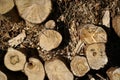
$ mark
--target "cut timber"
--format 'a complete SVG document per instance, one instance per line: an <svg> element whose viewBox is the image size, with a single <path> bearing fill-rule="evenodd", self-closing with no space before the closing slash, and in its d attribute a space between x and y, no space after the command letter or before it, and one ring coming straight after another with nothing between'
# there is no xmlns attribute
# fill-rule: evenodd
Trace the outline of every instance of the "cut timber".
<svg viewBox="0 0 120 80"><path fill-rule="evenodd" d="M92 24L88 24L82 27L84 28L81 28L80 33L80 39L86 43L87 44L100 43L106 43L107 41L107 35L104 29L100 27L96 26Z"/></svg>
<svg viewBox="0 0 120 80"><path fill-rule="evenodd" d="M87 61L85 57L81 56L75 56L71 62L70 64L71 68L72 71L75 76L81 77L85 75L90 69Z"/></svg>
<svg viewBox="0 0 120 80"><path fill-rule="evenodd" d="M112 26L118 36L120 37L120 15L118 15L114 17L112 21Z"/></svg>
<svg viewBox="0 0 120 80"><path fill-rule="evenodd" d="M43 50L49 51L58 47L62 40L62 37L60 33L54 30L46 30L42 32L39 37L39 44L42 49L43 47Z"/></svg>
<svg viewBox="0 0 120 80"><path fill-rule="evenodd" d="M66 66L61 60L57 59L53 59L53 60L45 62L45 68L47 75L49 79L50 80L73 80L73 75L68 69Z"/></svg>
<svg viewBox="0 0 120 80"><path fill-rule="evenodd" d="M54 29L56 25L54 20L50 20L45 23L45 27L49 29Z"/></svg>
<svg viewBox="0 0 120 80"><path fill-rule="evenodd" d="M4 14L10 11L14 6L14 1L12 0L0 0L0 14Z"/></svg>
<svg viewBox="0 0 120 80"><path fill-rule="evenodd" d="M12 48L8 48L8 50L4 58L4 63L7 68L13 71L18 71L23 70L24 65L26 61L26 56L24 54L17 50Z"/></svg>
<svg viewBox="0 0 120 80"><path fill-rule="evenodd" d="M97 70L104 67L105 63L106 65L108 61L108 59L105 52L105 44L101 43L97 43L99 44L92 44L87 46L86 51L86 56L90 67L93 69Z"/></svg>
<svg viewBox="0 0 120 80"><path fill-rule="evenodd" d="M106 72L110 80L120 80L120 68L114 67L112 67L108 69L107 72Z"/></svg>
<svg viewBox="0 0 120 80"><path fill-rule="evenodd" d="M21 17L26 20L32 23L41 23L42 22L47 18L51 11L52 7L52 5L51 0L15 0L16 5L18 9L18 11Z"/></svg>
<svg viewBox="0 0 120 80"><path fill-rule="evenodd" d="M35 58L29 58L29 62L26 63L24 69L25 74L28 76L28 80L44 80L45 74L43 66L44 65L40 62L41 61Z"/></svg>
<svg viewBox="0 0 120 80"><path fill-rule="evenodd" d="M6 74L4 74L1 70L0 73L0 80L7 80L7 78Z"/></svg>

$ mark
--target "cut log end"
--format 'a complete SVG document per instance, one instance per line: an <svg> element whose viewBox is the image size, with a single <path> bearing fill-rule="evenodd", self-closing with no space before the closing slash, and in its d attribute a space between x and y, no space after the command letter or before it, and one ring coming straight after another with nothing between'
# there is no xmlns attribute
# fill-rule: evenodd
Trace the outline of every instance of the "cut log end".
<svg viewBox="0 0 120 80"><path fill-rule="evenodd" d="M45 62L45 68L47 75L49 79L50 80L73 80L73 75L68 69L64 63L60 60L59 59L55 59L50 61Z"/></svg>
<svg viewBox="0 0 120 80"><path fill-rule="evenodd" d="M75 76L81 77L85 75L90 69L86 59L85 57L75 56L71 62L70 64L71 68L72 71Z"/></svg>
<svg viewBox="0 0 120 80"><path fill-rule="evenodd" d="M8 50L4 58L4 63L7 68L13 71L16 71L23 70L24 65L26 61L26 56L22 53L19 51L12 48L8 48Z"/></svg>
<svg viewBox="0 0 120 80"><path fill-rule="evenodd" d="M6 74L4 74L1 70L0 73L0 80L7 80L7 78Z"/></svg>
<svg viewBox="0 0 120 80"><path fill-rule="evenodd" d="M90 67L93 69L97 70L104 67L105 63L106 65L108 61L108 59L105 52L105 44L101 43L97 43L99 44L94 44L88 45L87 49L86 50L86 56Z"/></svg>
<svg viewBox="0 0 120 80"><path fill-rule="evenodd" d="M54 29L56 25L54 20L49 20L49 21L45 23L45 27L49 29Z"/></svg>

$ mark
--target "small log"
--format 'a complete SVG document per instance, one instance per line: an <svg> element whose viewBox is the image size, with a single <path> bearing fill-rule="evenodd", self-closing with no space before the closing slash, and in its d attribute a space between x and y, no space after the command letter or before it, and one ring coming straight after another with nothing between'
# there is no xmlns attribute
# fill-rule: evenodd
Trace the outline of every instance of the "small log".
<svg viewBox="0 0 120 80"><path fill-rule="evenodd" d="M51 11L52 7L52 5L51 0L15 0L16 5L19 13L22 18L29 22L34 23L38 23L36 24L41 23L47 18Z"/></svg>
<svg viewBox="0 0 120 80"><path fill-rule="evenodd" d="M104 29L101 27L96 26L92 24L88 24L84 26L82 26L84 27L80 29L80 39L86 43L87 44L100 43L106 43L107 41L107 35Z"/></svg>
<svg viewBox="0 0 120 80"><path fill-rule="evenodd" d="M0 73L0 80L7 80L7 78L6 74L4 74L1 70Z"/></svg>
<svg viewBox="0 0 120 80"><path fill-rule="evenodd" d="M44 70L43 65L40 60L39 60L36 58L29 58L29 62L26 63L24 69L24 73L28 76L28 80L44 80L45 75L45 71Z"/></svg>
<svg viewBox="0 0 120 80"><path fill-rule="evenodd" d="M62 37L60 33L54 30L46 30L42 32L39 37L39 44L42 49L43 47L43 50L49 51L58 47L60 44L62 40Z"/></svg>
<svg viewBox="0 0 120 80"><path fill-rule="evenodd" d="M99 44L92 44L87 46L86 51L85 51L88 62L90 67L93 69L97 70L104 67L105 63L106 65L108 61L108 59L105 52L105 44L101 43L97 43Z"/></svg>
<svg viewBox="0 0 120 80"><path fill-rule="evenodd" d="M56 25L54 20L50 20L45 23L45 27L49 29L54 29Z"/></svg>
<svg viewBox="0 0 120 80"><path fill-rule="evenodd" d="M50 80L73 80L73 78L74 78L72 73L70 72L66 66L61 60L57 59L52 59L54 60L46 61L45 64L45 70L47 75L49 79Z"/></svg>
<svg viewBox="0 0 120 80"><path fill-rule="evenodd" d="M21 52L17 50L12 48L8 48L8 50L4 58L4 63L6 67L10 70L14 71L18 71L23 70L25 62L26 62L26 56Z"/></svg>
<svg viewBox="0 0 120 80"><path fill-rule="evenodd" d="M0 0L0 14L4 14L10 11L14 6L14 1L12 0Z"/></svg>
<svg viewBox="0 0 120 80"><path fill-rule="evenodd" d="M110 80L120 80L120 68L116 67L112 67L108 69L107 72L106 72Z"/></svg>
<svg viewBox="0 0 120 80"><path fill-rule="evenodd" d="M120 37L120 15L115 16L112 20L112 26L118 36Z"/></svg>
<svg viewBox="0 0 120 80"><path fill-rule="evenodd" d="M71 68L71 70L75 76L81 77L85 75L90 69L86 58L82 56L75 56L72 60L70 64Z"/></svg>

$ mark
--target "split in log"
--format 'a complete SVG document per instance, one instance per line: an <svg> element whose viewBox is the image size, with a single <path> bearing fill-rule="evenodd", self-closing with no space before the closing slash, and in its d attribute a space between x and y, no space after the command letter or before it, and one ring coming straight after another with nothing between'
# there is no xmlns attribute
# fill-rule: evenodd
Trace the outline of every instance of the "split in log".
<svg viewBox="0 0 120 80"><path fill-rule="evenodd" d="M90 69L87 61L85 57L81 56L75 56L71 62L70 64L71 68L71 70L75 76L81 77L85 75Z"/></svg>
<svg viewBox="0 0 120 80"><path fill-rule="evenodd" d="M54 29L56 25L54 20L50 20L45 23L45 27L49 29Z"/></svg>
<svg viewBox="0 0 120 80"><path fill-rule="evenodd" d="M90 67L93 69L97 70L104 67L105 63L106 65L108 61L108 59L105 52L105 44L101 43L97 43L99 44L92 44L87 46L86 51L85 51L88 62Z"/></svg>
<svg viewBox="0 0 120 80"><path fill-rule="evenodd" d="M74 78L72 73L70 72L66 66L61 60L57 59L52 59L54 60L46 61L45 64L45 70L49 79L50 80L73 80L73 78Z"/></svg>
<svg viewBox="0 0 120 80"><path fill-rule="evenodd" d="M112 26L118 36L120 37L120 15L118 15L114 17L112 21Z"/></svg>
<svg viewBox="0 0 120 80"><path fill-rule="evenodd" d="M80 39L86 43L87 44L100 43L106 43L107 41L107 35L104 29L100 27L96 26L92 24L88 24L82 27L84 28L81 28L80 33Z"/></svg>
<svg viewBox="0 0 120 80"><path fill-rule="evenodd" d="M43 50L49 51L58 47L60 44L62 40L62 37L60 33L54 30L46 30L42 32L39 37L39 44L42 49L43 47Z"/></svg>
<svg viewBox="0 0 120 80"><path fill-rule="evenodd" d="M108 69L107 72L106 72L110 80L120 80L120 68L114 67L112 67Z"/></svg>
<svg viewBox="0 0 120 80"><path fill-rule="evenodd" d="M10 70L14 71L18 71L23 70L26 60L26 56L21 52L12 48L8 48L8 50L4 58L4 63L6 67Z"/></svg>
<svg viewBox="0 0 120 80"><path fill-rule="evenodd" d="M44 72L43 64L40 62L41 61L36 58L29 58L29 62L26 63L24 69L25 74L28 76L28 80L44 80L45 74L45 70Z"/></svg>
<svg viewBox="0 0 120 80"><path fill-rule="evenodd" d="M12 0L0 0L0 14L4 14L10 11L14 6L14 1Z"/></svg>
<svg viewBox="0 0 120 80"><path fill-rule="evenodd" d="M15 0L16 5L18 9L18 11L21 17L27 21L33 23L38 23L36 24L41 23L47 18L51 11L52 7L52 5L51 0Z"/></svg>
<svg viewBox="0 0 120 80"><path fill-rule="evenodd" d="M0 73L0 80L7 80L7 78L6 74L4 74L1 70Z"/></svg>

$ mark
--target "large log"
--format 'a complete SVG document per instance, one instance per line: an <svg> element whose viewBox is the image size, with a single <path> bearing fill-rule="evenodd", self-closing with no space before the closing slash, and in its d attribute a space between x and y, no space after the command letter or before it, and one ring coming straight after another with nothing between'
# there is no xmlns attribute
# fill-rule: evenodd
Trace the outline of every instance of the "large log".
<svg viewBox="0 0 120 80"><path fill-rule="evenodd" d="M45 64L45 70L47 75L49 79L50 80L73 80L73 78L74 78L72 73L70 72L66 66L61 60L57 59L52 59L54 60L46 61Z"/></svg>
<svg viewBox="0 0 120 80"><path fill-rule="evenodd" d="M86 58L82 56L75 56L72 60L70 64L71 68L72 71L75 76L81 77L85 75L90 69Z"/></svg>
<svg viewBox="0 0 120 80"><path fill-rule="evenodd" d="M99 44L92 44L87 46L85 52L89 65L91 68L97 70L104 67L105 63L106 65L108 61L108 59L106 55L105 48L105 44L101 43L97 43Z"/></svg>
<svg viewBox="0 0 120 80"><path fill-rule="evenodd" d="M16 5L19 13L21 17L27 21L31 22L32 23L41 23L47 18L51 11L52 7L52 5L51 0L15 0Z"/></svg>
<svg viewBox="0 0 120 80"><path fill-rule="evenodd" d="M1 71L0 72L0 80L7 80L7 78L6 74Z"/></svg>
<svg viewBox="0 0 120 80"><path fill-rule="evenodd" d="M4 62L5 66L10 70L14 71L18 71L23 70L26 60L26 56L21 52L17 50L12 48L8 48L8 50L6 54L5 53Z"/></svg>
<svg viewBox="0 0 120 80"><path fill-rule="evenodd" d="M120 68L116 67L112 67L108 69L107 72L106 72L110 80L120 80Z"/></svg>

